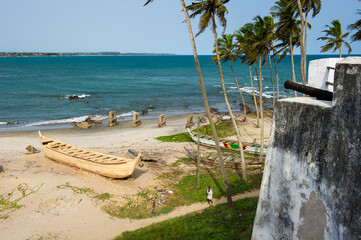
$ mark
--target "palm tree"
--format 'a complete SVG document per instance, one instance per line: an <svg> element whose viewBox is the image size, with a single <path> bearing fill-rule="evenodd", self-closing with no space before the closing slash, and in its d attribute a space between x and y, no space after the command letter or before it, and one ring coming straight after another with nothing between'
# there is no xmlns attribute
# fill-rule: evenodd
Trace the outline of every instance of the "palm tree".
<svg viewBox="0 0 361 240"><path fill-rule="evenodd" d="M361 19L358 20L354 23L349 25L348 28L350 30L354 30L358 31L356 33L352 35L352 42L355 41L360 41L361 39ZM358 9L356 14L361 15L361 9Z"/></svg>
<svg viewBox="0 0 361 240"><path fill-rule="evenodd" d="M307 84L306 83L306 70L307 62L306 58L307 54L306 55L307 49L307 35L308 19L308 15L311 10L313 11L312 17L314 17L320 12L321 8L321 0L296 0L298 11L298 13L301 19L300 43L301 53L301 72L303 85ZM294 0L290 0L293 1L294 3Z"/></svg>
<svg viewBox="0 0 361 240"><path fill-rule="evenodd" d="M185 14L188 29L192 46L193 53L198 76L202 93L204 103L207 116L209 120L210 128L211 126L212 135L215 141L217 154L218 156L219 161L224 182L227 196L228 207L233 209L233 204L229 187L227 176L224 167L224 165L222 153L219 143L217 134L208 103L205 87L202 75L199 61L196 46L192 29L190 19L184 0L180 0L183 11ZM146 5L153 1L154 0L147 0Z"/></svg>
<svg viewBox="0 0 361 240"><path fill-rule="evenodd" d="M270 40L270 48L273 52L274 51L273 42L274 42L276 38L274 30L275 26L273 17L269 17L268 19L267 17L268 23L267 22L269 30L270 31L272 32L270 34L272 38ZM273 97L273 108L275 107L276 97L275 98L274 82L272 66L271 53L272 52L269 52L268 57L269 66L270 70L271 78L272 87Z"/></svg>
<svg viewBox="0 0 361 240"><path fill-rule="evenodd" d="M338 49L339 49L340 57L341 59L341 48L342 44L344 44L348 50L348 54L349 56L352 51L352 49L350 45L345 39L349 34L349 32L343 34L342 31L341 24L339 20L334 20L331 22L332 26L326 25L327 30L321 31L327 34L323 37L320 37L316 40L326 40L327 42L328 43L321 47L321 52L326 52L332 49L333 47L333 52L334 52Z"/></svg>
<svg viewBox="0 0 361 240"><path fill-rule="evenodd" d="M191 4L186 8L194 12L190 15L191 19L198 15L201 15L199 24L200 30L196 36L203 32L209 25L212 25L214 39L217 59L217 63L220 75L221 84L226 105L231 118L232 123L235 130L238 142L241 155L242 167L242 178L245 183L247 181L246 177L244 155L243 146L237 125L232 111L230 107L225 86L224 81L220 58L218 43L217 39L216 22L216 15L219 20L221 24L221 26L225 29L227 21L226 20L225 15L228 11L224 4L230 0L197 0L197 2Z"/></svg>
<svg viewBox="0 0 361 240"><path fill-rule="evenodd" d="M273 35L272 23L273 21L272 17L268 16L263 18L260 16L256 16L254 19L254 23L248 26L250 32L249 35L252 36L250 43L251 44L243 57L243 60L252 64L258 60L259 83L260 103L261 127L261 139L260 160L262 160L264 147L264 122L263 113L262 78L262 67L270 53L274 36Z"/></svg>
<svg viewBox="0 0 361 240"><path fill-rule="evenodd" d="M245 63L249 66L250 78L251 85L253 98L256 111L256 121L257 119L256 126L258 127L260 126L259 119L259 112L257 100L255 93L253 82L252 70L251 66L256 63L256 59L250 60L250 56L251 48L250 48L254 41L254 30L253 32L254 27L252 23L248 23L235 32L235 36L237 41L237 57L241 59L242 60L241 64L245 64ZM247 56L248 58L244 57Z"/></svg>
<svg viewBox="0 0 361 240"><path fill-rule="evenodd" d="M233 41L234 36L231 34L225 35L224 33L223 37L218 39L219 50L221 62L224 63L228 61L230 64L231 71L234 78L234 80L237 86L238 91L240 94L242 100L243 106L244 115L246 116L246 114L247 114L245 101L240 87L234 71L232 61L233 63L235 62L237 58L236 49L236 45ZM217 61L217 57L215 54L212 58L212 63ZM212 53L216 53L216 49L214 49Z"/></svg>
<svg viewBox="0 0 361 240"><path fill-rule="evenodd" d="M264 147L264 126L263 107L262 84L262 67L267 57L270 53L271 47L273 40L273 31L272 27L273 19L269 16L265 16L264 18L257 16L254 20L256 40L252 47L255 55L257 53L259 63L258 67L259 67L260 84L259 88L260 94L260 98L261 132L261 143L260 156L260 160L262 160Z"/></svg>
<svg viewBox="0 0 361 240"><path fill-rule="evenodd" d="M299 26L301 22L295 18L295 12L292 8L290 4L290 0L280 0L275 2L275 5L271 9L271 15L274 17L279 19L279 22L275 24L276 26L276 35L280 43L275 47L280 49L279 52L283 52L281 59L283 59L289 51L290 55L292 68L292 78L293 82L296 82L296 77L294 63L294 47L299 46L299 42L300 36L299 38L300 30ZM293 96L295 97L297 96L296 91L293 91Z"/></svg>

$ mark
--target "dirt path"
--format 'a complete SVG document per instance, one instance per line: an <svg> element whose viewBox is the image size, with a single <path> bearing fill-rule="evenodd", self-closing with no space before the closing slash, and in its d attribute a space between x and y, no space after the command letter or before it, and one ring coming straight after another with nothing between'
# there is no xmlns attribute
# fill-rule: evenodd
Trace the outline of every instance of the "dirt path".
<svg viewBox="0 0 361 240"><path fill-rule="evenodd" d="M131 231L148 226L149 225L171 219L177 217L183 216L192 212L200 211L210 206L207 203L204 202L200 203L196 203L188 206L184 206L177 208L173 211L168 214L146 219L138 220L120 219L115 221L111 224L106 226L107 230L103 230L106 231L109 233L109 239L111 239L125 231ZM259 190L254 191L236 195L232 197L233 201L251 197L255 197L259 195ZM214 199L214 205L225 203L227 202L226 196L219 199ZM88 239L97 239L97 236L92 236Z"/></svg>

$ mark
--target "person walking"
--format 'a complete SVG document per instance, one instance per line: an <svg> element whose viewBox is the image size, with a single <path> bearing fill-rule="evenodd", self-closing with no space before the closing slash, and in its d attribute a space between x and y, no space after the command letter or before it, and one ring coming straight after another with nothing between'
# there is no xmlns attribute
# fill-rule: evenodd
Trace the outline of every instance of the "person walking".
<svg viewBox="0 0 361 240"><path fill-rule="evenodd" d="M213 204L212 198L213 196L213 192L210 186L208 186L207 192L206 196L207 194L207 200L208 204Z"/></svg>

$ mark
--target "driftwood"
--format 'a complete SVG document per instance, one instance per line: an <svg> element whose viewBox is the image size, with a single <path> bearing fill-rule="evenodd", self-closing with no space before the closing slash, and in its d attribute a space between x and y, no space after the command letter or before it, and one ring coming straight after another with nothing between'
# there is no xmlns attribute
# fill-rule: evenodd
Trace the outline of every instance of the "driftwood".
<svg viewBox="0 0 361 240"><path fill-rule="evenodd" d="M138 113L134 113L133 116L133 120L132 125L133 127L137 127L141 125L140 114Z"/></svg>
<svg viewBox="0 0 361 240"><path fill-rule="evenodd" d="M109 114L108 122L108 126L111 127L117 125L117 121L116 112L114 111L110 111Z"/></svg>
<svg viewBox="0 0 361 240"><path fill-rule="evenodd" d="M165 126L166 126L165 114L161 114L160 116L159 114L158 123L158 127L161 128Z"/></svg>
<svg viewBox="0 0 361 240"><path fill-rule="evenodd" d="M142 153L140 159L143 161L151 161L155 162L158 160L151 158L152 157L146 155ZM133 149L128 149L128 152L133 155L136 156L138 156L139 152Z"/></svg>

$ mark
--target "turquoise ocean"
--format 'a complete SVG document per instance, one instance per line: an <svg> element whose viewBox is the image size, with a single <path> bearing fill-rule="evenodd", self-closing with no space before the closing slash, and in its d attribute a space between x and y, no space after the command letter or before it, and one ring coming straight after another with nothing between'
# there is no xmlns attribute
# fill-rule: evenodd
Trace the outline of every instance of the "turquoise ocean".
<svg viewBox="0 0 361 240"><path fill-rule="evenodd" d="M114 110L119 118L128 119L136 112L142 113L141 118L153 118L165 112L166 116L184 113L197 112L204 112L204 107L193 56L165 56L82 56L60 57L0 57L0 131L57 128L72 127L72 121L82 121L89 116L106 119L109 111ZM210 106L222 111L226 110L219 78L218 66L211 64L211 56L200 56L201 67ZM236 87L229 64L224 62L223 67L228 96L234 111L239 111L241 99ZM236 76L247 101L251 101L252 91L248 66L233 63ZM287 80L292 78L291 58L287 57L278 66L281 98L291 97L291 92L284 89L283 83ZM271 100L272 94L271 74L267 64L263 69L263 96ZM297 75L297 81L301 82L300 69L300 56L295 56L295 63ZM330 56L320 55L309 55L307 61ZM258 90L257 78L252 81ZM69 99L76 94L79 99ZM266 106L272 107L270 103ZM275 82L275 72L273 72Z"/></svg>

